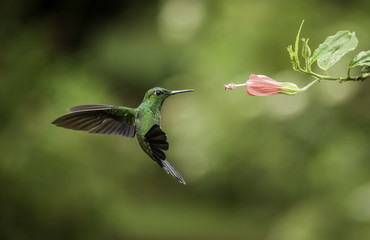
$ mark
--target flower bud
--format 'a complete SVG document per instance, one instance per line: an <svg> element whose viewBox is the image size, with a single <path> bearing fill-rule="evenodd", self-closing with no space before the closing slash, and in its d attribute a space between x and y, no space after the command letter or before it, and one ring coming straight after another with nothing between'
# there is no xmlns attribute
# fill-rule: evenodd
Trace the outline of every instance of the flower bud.
<svg viewBox="0 0 370 240"><path fill-rule="evenodd" d="M304 58L307 59L311 56L311 51L308 45L308 41L309 39L302 38L303 45L302 48L302 53L301 53Z"/></svg>

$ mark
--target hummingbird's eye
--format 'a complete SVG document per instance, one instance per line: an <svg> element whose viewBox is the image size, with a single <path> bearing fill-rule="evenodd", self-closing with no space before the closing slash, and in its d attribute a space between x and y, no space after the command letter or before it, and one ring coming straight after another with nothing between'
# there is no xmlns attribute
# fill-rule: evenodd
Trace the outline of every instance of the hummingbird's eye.
<svg viewBox="0 0 370 240"><path fill-rule="evenodd" d="M155 91L155 95L159 96L160 95L163 93L160 91Z"/></svg>

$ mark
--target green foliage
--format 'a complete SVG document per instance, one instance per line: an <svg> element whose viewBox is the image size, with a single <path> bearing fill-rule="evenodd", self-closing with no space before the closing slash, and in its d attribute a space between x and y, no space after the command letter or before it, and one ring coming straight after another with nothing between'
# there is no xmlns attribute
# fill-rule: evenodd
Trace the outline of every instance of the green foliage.
<svg viewBox="0 0 370 240"><path fill-rule="evenodd" d="M294 51L293 52L293 48L290 44L287 49L289 53L293 66L294 69L298 69L300 66L298 51L299 53L299 41L300 35L304 21L303 20L298 31L296 38L294 47Z"/></svg>
<svg viewBox="0 0 370 240"><path fill-rule="evenodd" d="M330 76L328 72L329 69L349 52L354 50L359 44L354 32L352 33L348 31L338 31L335 35L327 37L325 41L320 44L318 48L313 51L312 57L310 48L308 44L308 39L302 38L302 50L301 54L305 61L305 65L301 67L298 56L299 40L304 20L302 21L296 37L294 52L291 45L287 48L293 67L293 69L297 71L311 76L319 80L335 80L340 82L349 81L358 81L367 79L370 76L366 73L369 60L369 52L362 52L353 59L349 65L347 77ZM363 68L360 75L355 77L350 77L350 69L359 66L363 66ZM312 64L317 61L318 66L327 73L325 76L318 73L313 72L311 68Z"/></svg>
<svg viewBox="0 0 370 240"><path fill-rule="evenodd" d="M339 61L343 56L349 52L354 50L358 46L358 41L354 33L347 31L339 31L334 35L329 37L321 44L319 46L314 52L312 57L310 60L310 65L317 60L318 66L322 69L326 71Z"/></svg>
<svg viewBox="0 0 370 240"><path fill-rule="evenodd" d="M361 69L361 73L365 74L370 73L370 66L365 66Z"/></svg>
<svg viewBox="0 0 370 240"><path fill-rule="evenodd" d="M301 41L302 39L302 45L303 43L302 50L302 57L306 59L309 59L312 53L311 54L311 50L309 46L308 47L308 43L309 39L302 38Z"/></svg>
<svg viewBox="0 0 370 240"><path fill-rule="evenodd" d="M349 68L360 67L369 67L370 65L370 50L368 51L363 51L356 55L350 63L349 66Z"/></svg>

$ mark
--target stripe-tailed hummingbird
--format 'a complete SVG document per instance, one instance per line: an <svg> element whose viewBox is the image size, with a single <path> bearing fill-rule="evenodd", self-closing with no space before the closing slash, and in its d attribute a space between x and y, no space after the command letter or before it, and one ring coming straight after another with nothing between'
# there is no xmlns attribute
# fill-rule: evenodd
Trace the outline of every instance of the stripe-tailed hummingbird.
<svg viewBox="0 0 370 240"><path fill-rule="evenodd" d="M69 113L58 118L51 123L57 126L77 130L87 131L90 133L96 133L112 135L119 135L127 137L134 137L136 135L139 143L144 152L147 154L165 170L169 174L176 178L180 182L185 184L185 180L169 161L167 160L163 150L168 150L169 146L166 135L162 130L160 126L162 104L166 98L172 95L180 93L190 92L195 90L186 90L172 91L162 88L156 87L147 91L141 104L136 108L130 108L121 106L117 106L96 104L76 106L68 109Z"/></svg>

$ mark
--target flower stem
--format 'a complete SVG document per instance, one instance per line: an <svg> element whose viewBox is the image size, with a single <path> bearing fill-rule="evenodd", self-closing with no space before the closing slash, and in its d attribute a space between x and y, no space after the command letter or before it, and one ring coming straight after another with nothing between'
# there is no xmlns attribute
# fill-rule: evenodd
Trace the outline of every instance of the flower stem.
<svg viewBox="0 0 370 240"><path fill-rule="evenodd" d="M309 88L315 83L319 81L319 79L316 79L314 80L310 83L304 87L299 89L300 93L301 92L305 91Z"/></svg>

